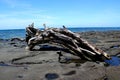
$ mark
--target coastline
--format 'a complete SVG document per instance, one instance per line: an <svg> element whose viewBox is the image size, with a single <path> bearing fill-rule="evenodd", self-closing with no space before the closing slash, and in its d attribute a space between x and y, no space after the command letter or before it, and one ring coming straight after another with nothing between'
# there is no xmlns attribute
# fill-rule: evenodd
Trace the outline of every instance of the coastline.
<svg viewBox="0 0 120 80"><path fill-rule="evenodd" d="M120 27L68 27L67 29L73 32L106 32L111 31L109 32L114 31L120 31ZM4 30L0 30L0 39L8 39L16 37L20 38L24 38L25 37L25 33L26 33L25 29L6 29ZM45 28L40 28L38 29L42 30Z"/></svg>
<svg viewBox="0 0 120 80"><path fill-rule="evenodd" d="M119 80L120 78L119 73L120 75L120 66L107 66L109 67L104 66L104 63L89 62L89 61L78 63L70 62L72 63L59 63L58 60L58 54L56 53L60 50L50 50L32 51L26 51L25 48L26 44L24 39L22 40L18 40L17 38L13 38L11 39L0 39L0 76L1 80L22 80L20 79L27 80L48 80L52 78L58 80L106 80ZM91 31L87 32L80 32L81 37L87 40L87 41L101 49L110 55L116 55L120 56L120 31ZM73 57L74 56L67 53L65 53L65 56ZM15 65L11 64L12 61L18 65Z"/></svg>

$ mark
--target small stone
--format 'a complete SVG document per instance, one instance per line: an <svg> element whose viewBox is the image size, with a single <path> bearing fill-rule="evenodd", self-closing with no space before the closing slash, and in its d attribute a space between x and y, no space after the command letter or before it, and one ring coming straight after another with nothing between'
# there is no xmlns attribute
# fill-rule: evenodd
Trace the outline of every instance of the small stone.
<svg viewBox="0 0 120 80"><path fill-rule="evenodd" d="M23 76L22 75L18 75L18 78L23 78Z"/></svg>
<svg viewBox="0 0 120 80"><path fill-rule="evenodd" d="M71 75L76 74L76 71L74 70L71 71L64 74L62 75Z"/></svg>

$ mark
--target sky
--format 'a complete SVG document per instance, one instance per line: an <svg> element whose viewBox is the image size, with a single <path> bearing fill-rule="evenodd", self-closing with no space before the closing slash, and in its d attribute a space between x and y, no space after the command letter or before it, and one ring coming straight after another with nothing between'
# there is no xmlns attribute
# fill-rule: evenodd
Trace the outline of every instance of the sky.
<svg viewBox="0 0 120 80"><path fill-rule="evenodd" d="M41 28L44 23L48 26L53 27L60 27L63 25L65 25L67 27L119 27L120 25L120 0L0 0L0 29L23 29L33 22L34 22L36 28Z"/></svg>

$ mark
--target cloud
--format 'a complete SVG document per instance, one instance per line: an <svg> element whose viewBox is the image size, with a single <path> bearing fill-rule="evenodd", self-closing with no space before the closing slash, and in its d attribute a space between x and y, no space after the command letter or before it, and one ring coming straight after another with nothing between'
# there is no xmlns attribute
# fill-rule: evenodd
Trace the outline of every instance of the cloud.
<svg viewBox="0 0 120 80"><path fill-rule="evenodd" d="M16 4L16 0L3 0L1 1L8 5L12 7L14 7Z"/></svg>
<svg viewBox="0 0 120 80"><path fill-rule="evenodd" d="M32 3L28 3L30 2L28 1L25 2L25 0L1 0L0 2L2 1L2 4L3 2L5 7L7 5L8 7L1 12L3 13L0 13L0 28L23 28L27 25L33 23L31 22L35 22L36 26L39 26L43 24L44 23L48 24L49 25L56 23L57 19L58 21L58 17L56 17L56 16L52 14L53 15L49 14L50 13L46 10L44 10L40 8L36 8Z"/></svg>
<svg viewBox="0 0 120 80"><path fill-rule="evenodd" d="M12 11L8 13L0 14L0 28L4 29L2 28L6 29L9 28L7 29L14 28L25 28L27 25L33 23L31 22L35 22L35 25L39 27L40 27L41 24L41 27L43 23L45 23L49 25L56 23L55 22L58 18L54 16L49 15L45 15L43 10L38 10L40 11L36 10L32 11L34 10L30 10L26 11L22 10L23 11Z"/></svg>
<svg viewBox="0 0 120 80"><path fill-rule="evenodd" d="M35 22L35 26L38 28L40 28L41 27L43 23L45 23L49 25L55 23L50 20L43 19L45 20L41 19L21 19L13 18L9 18L7 19L2 19L0 22L0 30L1 28L4 29L18 29L27 27L27 26L33 22Z"/></svg>
<svg viewBox="0 0 120 80"><path fill-rule="evenodd" d="M24 0L0 0L11 8L17 8L15 7L26 8L30 8L31 6L31 4L27 3L26 4Z"/></svg>

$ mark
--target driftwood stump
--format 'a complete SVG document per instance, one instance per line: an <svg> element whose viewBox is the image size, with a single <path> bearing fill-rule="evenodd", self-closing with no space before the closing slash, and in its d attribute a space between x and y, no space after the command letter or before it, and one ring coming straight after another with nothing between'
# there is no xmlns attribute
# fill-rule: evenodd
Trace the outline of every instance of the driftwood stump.
<svg viewBox="0 0 120 80"><path fill-rule="evenodd" d="M45 24L42 26L44 26L44 30L41 30L34 28L34 24L33 23L27 27L26 30L26 41L28 45L27 48L28 50L32 50L33 49L35 45L40 44L48 43L62 46L64 48L69 50L70 52L71 53L75 55L80 57L81 59L92 60L97 60L102 61L100 60L110 59L110 56L108 54L101 50L90 44L85 40L81 38L80 34L75 33L70 31L71 30L66 29L66 28L64 25L63 28L47 28Z"/></svg>

